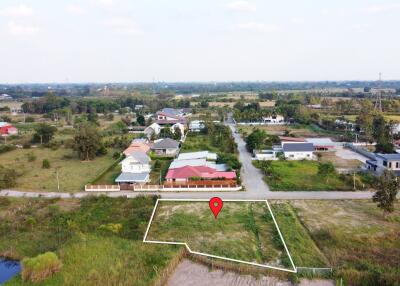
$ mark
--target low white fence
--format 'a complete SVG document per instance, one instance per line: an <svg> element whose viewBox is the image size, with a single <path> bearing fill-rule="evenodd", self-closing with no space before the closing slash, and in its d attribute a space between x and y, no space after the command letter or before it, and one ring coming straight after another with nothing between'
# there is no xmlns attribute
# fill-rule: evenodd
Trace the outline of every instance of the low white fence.
<svg viewBox="0 0 400 286"><path fill-rule="evenodd" d="M121 189L119 185L85 185L85 192L115 192L124 191L147 192L197 192L220 191L238 191L242 189L242 186L238 185L237 186L221 185L204 186L200 185L199 186L195 185L180 186L156 185L134 185L132 190L126 189Z"/></svg>

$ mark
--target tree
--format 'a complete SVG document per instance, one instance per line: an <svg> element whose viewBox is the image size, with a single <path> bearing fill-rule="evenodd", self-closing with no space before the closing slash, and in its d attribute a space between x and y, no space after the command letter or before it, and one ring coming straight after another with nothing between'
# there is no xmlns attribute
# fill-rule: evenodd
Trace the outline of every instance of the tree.
<svg viewBox="0 0 400 286"><path fill-rule="evenodd" d="M84 123L79 126L77 133L74 138L74 150L77 151L78 155L81 160L90 160L94 159L97 153L102 147L101 138L99 134L98 130L96 126L90 123Z"/></svg>
<svg viewBox="0 0 400 286"><path fill-rule="evenodd" d="M248 150L253 151L254 149L258 149L263 145L265 140L267 137L267 135L265 131L259 129L255 129L246 139L246 145L248 149Z"/></svg>
<svg viewBox="0 0 400 286"><path fill-rule="evenodd" d="M379 177L377 179L375 183L376 192L373 196L373 202L376 202L378 207L383 210L383 216L386 217L390 213L394 211L394 203L400 186L400 182L393 172L385 170L383 174Z"/></svg>
<svg viewBox="0 0 400 286"><path fill-rule="evenodd" d="M162 138L172 138L174 137L172 132L171 131L169 127L165 127L167 128L163 128L160 130L159 137Z"/></svg>
<svg viewBox="0 0 400 286"><path fill-rule="evenodd" d="M318 168L318 175L322 176L322 177L326 178L326 179L327 184L329 180L329 176L334 175L336 172L334 165L330 162L325 162L327 163L319 163Z"/></svg>
<svg viewBox="0 0 400 286"><path fill-rule="evenodd" d="M53 126L49 125L45 123L40 123L35 129L35 133L33 136L33 142L40 142L41 144L46 143L47 143L52 139L54 135L57 130L57 128Z"/></svg>
<svg viewBox="0 0 400 286"><path fill-rule="evenodd" d="M143 115L139 115L136 120L137 120L137 123L141 126L145 126L145 119Z"/></svg>
<svg viewBox="0 0 400 286"><path fill-rule="evenodd" d="M174 129L173 135L173 139L176 140L181 140L183 135L181 129L181 127L180 129L177 125Z"/></svg>

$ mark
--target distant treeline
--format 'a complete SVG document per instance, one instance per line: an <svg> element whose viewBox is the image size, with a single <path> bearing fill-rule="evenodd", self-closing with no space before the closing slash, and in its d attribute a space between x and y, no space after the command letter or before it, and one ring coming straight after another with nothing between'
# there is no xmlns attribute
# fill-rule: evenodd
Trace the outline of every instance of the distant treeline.
<svg viewBox="0 0 400 286"><path fill-rule="evenodd" d="M368 89L381 87L400 90L400 81L382 81L382 83L375 81L324 81L322 82L220 82L216 83L214 82L196 83L192 82L182 83L166 83L162 82L152 83L126 83L100 84L96 83L90 84L38 84L0 85L0 92L9 94L16 98L29 97L40 97L45 96L50 89L55 95L64 96L86 96L112 93L117 91L122 93L128 94L135 91L145 91L149 93L155 93L172 92L180 94L203 93L225 92L244 91L252 91L295 90L326 89L331 88L349 89L360 88L364 88Z"/></svg>

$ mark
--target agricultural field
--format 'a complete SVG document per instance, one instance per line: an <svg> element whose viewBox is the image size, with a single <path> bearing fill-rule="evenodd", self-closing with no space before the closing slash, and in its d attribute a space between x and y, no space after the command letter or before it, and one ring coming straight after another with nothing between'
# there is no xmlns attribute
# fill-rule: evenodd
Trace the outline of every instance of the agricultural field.
<svg viewBox="0 0 400 286"><path fill-rule="evenodd" d="M65 192L81 192L85 185L95 178L116 161L112 157L114 150L110 149L106 155L98 157L91 161L80 161L71 149L61 147L56 150L37 147L39 148L21 149L17 149L6 153L0 154L0 165L16 170L18 175L15 189L38 191L58 191L57 184L57 171L60 185L60 191ZM42 167L42 160L47 159L50 163L50 168L47 169Z"/></svg>
<svg viewBox="0 0 400 286"><path fill-rule="evenodd" d="M289 259L266 204L262 202L225 202L223 207L216 220L210 210L207 202L182 202L160 201L148 235L147 240L179 242L186 242L193 251L261 264L292 269Z"/></svg>
<svg viewBox="0 0 400 286"><path fill-rule="evenodd" d="M0 256L4 256L17 259L25 257L33 257L47 251L54 251L61 260L63 265L60 272L39 284L48 286L69 285L139 285L143 286L152 285L161 279L164 273L173 263L178 261L182 248L173 246L144 244L142 238L154 204L154 199L150 197L136 198L132 200L122 199L113 199L103 197L80 200L7 199L0 197ZM23 282L19 275L5 284L6 286L29 285L39 285Z"/></svg>
<svg viewBox="0 0 400 286"><path fill-rule="evenodd" d="M373 203L369 201L292 201L291 204L306 229L335 270L338 277L343 277L348 285L400 285L400 206L397 202L395 212L386 219L382 216L382 211Z"/></svg>
<svg viewBox="0 0 400 286"><path fill-rule="evenodd" d="M347 175L331 174L325 177L318 174L318 162L314 161L280 161L254 161L254 165L262 170L266 174L265 179L272 191L325 191L334 190L339 191L353 190L353 179ZM360 177L360 175L356 175L357 188L362 186L364 177Z"/></svg>

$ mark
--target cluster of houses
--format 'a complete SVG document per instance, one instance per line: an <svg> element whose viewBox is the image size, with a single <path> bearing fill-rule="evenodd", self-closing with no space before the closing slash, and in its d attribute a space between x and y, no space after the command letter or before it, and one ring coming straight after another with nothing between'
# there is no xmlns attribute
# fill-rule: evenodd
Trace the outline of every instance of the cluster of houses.
<svg viewBox="0 0 400 286"><path fill-rule="evenodd" d="M150 142L147 138L140 138L138 139L134 139L129 147L123 151L125 158L120 164L122 165L121 174L116 178L115 182L122 186L126 186L126 187L137 184L145 184L150 181L151 163L151 159L149 155L149 151L160 156L175 156L179 153L180 143L172 139L168 138L156 140L154 142Z"/></svg>
<svg viewBox="0 0 400 286"><path fill-rule="evenodd" d="M142 185L150 182L151 164L150 152L155 156L162 156L175 158L170 165L165 178L166 184L173 184L186 183L193 181L227 180L236 182L236 171L229 171L225 164L217 164L217 154L206 151L184 153L180 153L181 141L174 140L170 138L151 140L157 137L163 128L170 128L172 133L176 132L177 128L181 129L182 136L184 136L187 127L191 132L200 132L205 126L204 121L198 120L191 121L188 127L187 116L191 114L189 109L179 109L165 108L155 114L154 122L143 130L144 138L134 139L126 150L122 151L125 157L120 164L122 165L122 172L114 181L120 185L121 189L132 189L132 185Z"/></svg>
<svg viewBox="0 0 400 286"><path fill-rule="evenodd" d="M338 147L340 143L334 142L329 138L300 138L288 137L280 136L281 145L273 146L272 149L260 150L253 150L255 160L277 160L282 157L288 160L315 160L316 158L314 151L334 151Z"/></svg>
<svg viewBox="0 0 400 286"><path fill-rule="evenodd" d="M185 108L183 109L165 108L156 113L154 117L155 121L150 125L143 130L143 132L146 136L146 137L150 139L154 137L158 136L163 128L169 128L172 134L175 134L179 128L181 136L180 140L183 141L185 131L188 124L188 117L191 113L191 109Z"/></svg>

